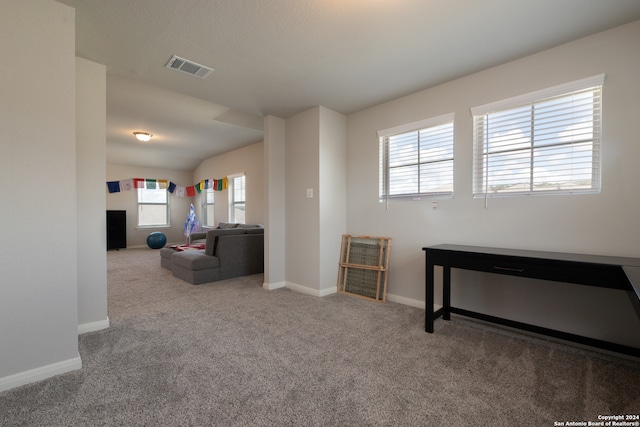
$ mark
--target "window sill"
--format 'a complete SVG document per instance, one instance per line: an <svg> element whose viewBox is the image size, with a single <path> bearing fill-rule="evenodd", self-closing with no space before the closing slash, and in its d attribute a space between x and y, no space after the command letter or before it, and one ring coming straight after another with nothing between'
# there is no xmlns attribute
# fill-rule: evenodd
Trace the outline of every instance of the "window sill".
<svg viewBox="0 0 640 427"><path fill-rule="evenodd" d="M152 229L165 228L163 229L171 228L171 226L169 225L150 225L146 226L136 226L136 230L145 230Z"/></svg>
<svg viewBox="0 0 640 427"><path fill-rule="evenodd" d="M453 193L442 193L438 194L429 194L407 195L400 195L384 197L384 196L378 198L379 203L383 203L387 201L392 202L416 202L423 201L423 202L436 200L453 199L454 197Z"/></svg>
<svg viewBox="0 0 640 427"><path fill-rule="evenodd" d="M602 191L599 189L587 189L583 190L562 190L546 191L524 192L506 192L490 193L486 196L485 193L476 193L472 196L475 199L498 198L540 196L572 196L577 195L598 194Z"/></svg>

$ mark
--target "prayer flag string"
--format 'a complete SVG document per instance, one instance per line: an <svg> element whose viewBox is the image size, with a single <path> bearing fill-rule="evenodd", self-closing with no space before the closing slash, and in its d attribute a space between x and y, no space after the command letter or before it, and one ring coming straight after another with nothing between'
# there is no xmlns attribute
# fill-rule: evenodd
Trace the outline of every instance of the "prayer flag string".
<svg viewBox="0 0 640 427"><path fill-rule="evenodd" d="M185 186L179 185L168 180L141 178L136 178L113 181L106 181L108 193L117 193L131 190L141 188L162 190L166 190L170 193L179 197L192 197L208 189L216 191L223 191L228 189L228 177L218 179L204 179L193 185Z"/></svg>

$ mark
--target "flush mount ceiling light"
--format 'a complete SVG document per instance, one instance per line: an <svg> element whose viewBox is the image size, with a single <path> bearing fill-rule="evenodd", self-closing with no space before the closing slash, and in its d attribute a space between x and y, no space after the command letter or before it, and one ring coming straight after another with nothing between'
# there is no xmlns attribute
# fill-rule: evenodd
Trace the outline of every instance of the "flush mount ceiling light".
<svg viewBox="0 0 640 427"><path fill-rule="evenodd" d="M145 132L133 132L133 133L138 140L144 142L146 142L150 140L153 135L149 133Z"/></svg>

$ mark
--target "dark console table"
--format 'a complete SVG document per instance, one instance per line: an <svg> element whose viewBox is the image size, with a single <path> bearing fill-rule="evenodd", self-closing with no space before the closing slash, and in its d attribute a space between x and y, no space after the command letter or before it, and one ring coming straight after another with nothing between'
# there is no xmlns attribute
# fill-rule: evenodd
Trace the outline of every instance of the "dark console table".
<svg viewBox="0 0 640 427"><path fill-rule="evenodd" d="M426 259L426 307L425 330L432 334L434 330L434 320L441 316L446 320L450 320L450 314L453 313L553 337L640 357L640 348L632 347L537 326L458 308L451 306L450 269L455 268L515 276L615 289L627 292L635 309L640 317L640 259L563 253L452 245L438 245L424 248ZM436 265L443 266L443 307L434 312L434 269Z"/></svg>

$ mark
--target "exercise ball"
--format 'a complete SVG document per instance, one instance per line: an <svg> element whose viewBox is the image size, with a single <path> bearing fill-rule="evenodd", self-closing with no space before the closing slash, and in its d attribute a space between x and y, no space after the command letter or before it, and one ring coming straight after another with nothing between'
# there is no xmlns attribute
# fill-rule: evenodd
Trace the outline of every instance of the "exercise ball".
<svg viewBox="0 0 640 427"><path fill-rule="evenodd" d="M149 234L146 241L148 246L152 249L159 249L163 247L166 243L166 236L161 232L157 231Z"/></svg>

